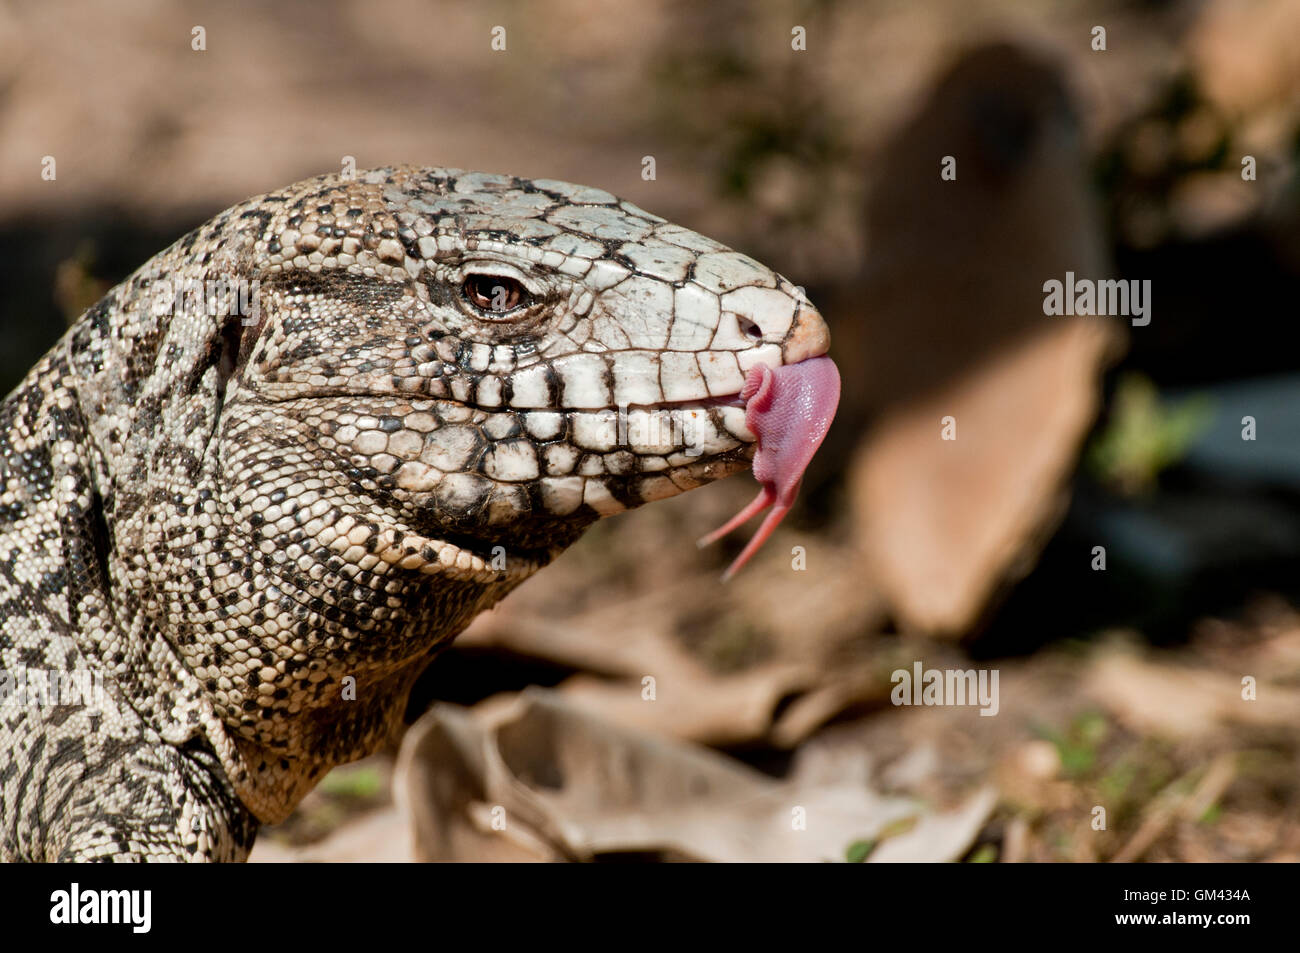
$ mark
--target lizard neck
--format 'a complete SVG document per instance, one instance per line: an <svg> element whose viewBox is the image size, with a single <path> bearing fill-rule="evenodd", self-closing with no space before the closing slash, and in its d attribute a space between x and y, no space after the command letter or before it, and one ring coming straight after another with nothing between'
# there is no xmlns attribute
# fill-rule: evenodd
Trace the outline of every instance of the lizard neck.
<svg viewBox="0 0 1300 953"><path fill-rule="evenodd" d="M450 544L424 540L419 548L444 554L441 561L398 559L378 545L359 557L353 546L319 573L284 572L284 566L255 551L247 556L254 580L265 587L266 615L239 620L246 646L228 631L215 630L183 652L186 663L200 677L226 730L233 736L240 763L228 767L239 795L262 820L280 819L333 767L368 755L400 739L410 688L424 669L480 612L492 607L539 568L537 563L518 561L513 571L458 573L446 570L455 563ZM245 573L215 581L214 595L240 589Z"/></svg>
<svg viewBox="0 0 1300 953"><path fill-rule="evenodd" d="M160 617L173 620L167 636L211 705L218 724L204 727L240 797L262 822L281 821L329 769L372 753L399 738L411 685L432 659L482 611L492 606L549 561L502 555L498 568L453 543L416 534L406 529L344 518L336 543L287 539L274 546L245 546L243 533L223 532L212 556L199 562L183 539L174 541L150 577L165 579L181 574L186 581L153 607ZM192 585L197 568L204 584Z"/></svg>

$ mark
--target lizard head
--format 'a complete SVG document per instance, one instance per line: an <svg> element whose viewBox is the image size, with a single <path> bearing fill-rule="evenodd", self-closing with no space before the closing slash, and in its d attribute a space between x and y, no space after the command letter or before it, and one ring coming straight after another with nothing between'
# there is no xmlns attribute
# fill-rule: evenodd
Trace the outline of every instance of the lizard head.
<svg viewBox="0 0 1300 953"><path fill-rule="evenodd" d="M274 195L252 259L258 262L260 315L243 323L225 404L226 469L254 524L283 519L287 530L303 526L281 504L293 495L327 521L341 514L349 519L321 527L337 550L403 565L476 573L492 567L494 554L528 568L546 560L573 541L594 519L674 495L749 467L756 448L755 420L742 397L748 379L825 354L830 341L825 323L799 288L752 259L596 189L557 182L451 170L402 168L311 180ZM302 448L317 450L309 456L279 452L269 468L267 447Z"/></svg>
<svg viewBox="0 0 1300 953"><path fill-rule="evenodd" d="M190 737L199 718L244 802L263 820L280 819L325 769L367 753L400 728L410 684L441 646L605 515L678 493L750 466L773 494L773 514L787 504L838 394L825 325L799 288L743 255L592 188L449 170L400 168L317 178L235 205L155 257L83 315L61 346L77 405L58 409L90 438L87 471L58 479L70 495L92 486L94 501L69 497L65 512L103 514L93 538L125 632L111 670L139 709L157 712L170 740Z"/></svg>

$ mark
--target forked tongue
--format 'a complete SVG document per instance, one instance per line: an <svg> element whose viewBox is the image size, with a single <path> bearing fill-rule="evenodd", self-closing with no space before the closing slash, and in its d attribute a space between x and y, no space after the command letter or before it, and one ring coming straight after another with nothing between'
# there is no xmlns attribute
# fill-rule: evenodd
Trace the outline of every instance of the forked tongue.
<svg viewBox="0 0 1300 953"><path fill-rule="evenodd" d="M793 504L804 472L828 431L840 398L840 377L831 358L823 356L773 369L758 363L749 371L740 397L745 403L746 423L758 440L751 471L762 486L757 497L723 526L699 540L701 548L725 536L762 511L772 507L754 536L724 574L724 582L746 564L773 532Z"/></svg>

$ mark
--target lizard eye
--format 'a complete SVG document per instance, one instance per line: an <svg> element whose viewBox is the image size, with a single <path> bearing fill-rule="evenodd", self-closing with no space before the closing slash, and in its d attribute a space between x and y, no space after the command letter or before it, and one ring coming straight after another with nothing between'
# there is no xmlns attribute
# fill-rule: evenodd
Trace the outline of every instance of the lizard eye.
<svg viewBox="0 0 1300 953"><path fill-rule="evenodd" d="M485 274L471 274L466 279L462 287L462 295L474 308L488 316L504 315L527 303L530 298L529 292L519 281L505 276Z"/></svg>

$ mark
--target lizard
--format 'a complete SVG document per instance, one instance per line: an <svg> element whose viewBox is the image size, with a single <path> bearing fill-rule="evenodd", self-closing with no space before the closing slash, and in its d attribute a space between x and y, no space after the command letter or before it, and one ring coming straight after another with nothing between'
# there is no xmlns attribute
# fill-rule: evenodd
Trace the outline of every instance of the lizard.
<svg viewBox="0 0 1300 953"><path fill-rule="evenodd" d="M232 206L151 259L78 318L0 406L0 858L7 860L245 860L261 824L280 822L327 771L398 739L412 682L458 632L572 544L593 521L765 463L764 490L746 514L776 503L761 538L788 505L839 399L826 324L800 288L751 258L591 186L452 169L400 166L312 178Z"/></svg>

